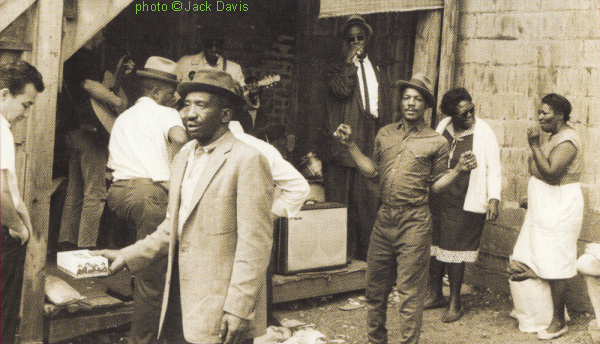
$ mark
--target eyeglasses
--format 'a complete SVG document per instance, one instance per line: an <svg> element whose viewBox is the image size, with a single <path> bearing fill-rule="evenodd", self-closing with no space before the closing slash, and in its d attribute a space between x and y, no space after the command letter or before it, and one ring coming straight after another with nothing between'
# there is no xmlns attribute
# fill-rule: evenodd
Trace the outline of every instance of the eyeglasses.
<svg viewBox="0 0 600 344"><path fill-rule="evenodd" d="M347 36L347 41L348 43L361 42L365 40L365 36L363 35L357 35L353 36Z"/></svg>
<svg viewBox="0 0 600 344"><path fill-rule="evenodd" d="M470 108L463 112L459 113L455 113L454 116L457 117L466 117L469 113L474 115L475 113L475 109L473 103L470 107Z"/></svg>

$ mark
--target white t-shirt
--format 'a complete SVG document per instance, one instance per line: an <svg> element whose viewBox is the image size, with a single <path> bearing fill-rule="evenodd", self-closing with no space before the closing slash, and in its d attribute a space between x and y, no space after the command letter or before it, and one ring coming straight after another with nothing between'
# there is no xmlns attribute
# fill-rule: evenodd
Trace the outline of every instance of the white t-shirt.
<svg viewBox="0 0 600 344"><path fill-rule="evenodd" d="M141 97L135 105L121 114L116 120L112 130L109 145L109 153L108 167L114 170L113 175L115 181L142 178L151 178L154 182L169 181L170 165L173 156L172 148L168 138L168 131L176 126L184 127L178 112L171 108L159 105L152 99L148 97Z"/></svg>

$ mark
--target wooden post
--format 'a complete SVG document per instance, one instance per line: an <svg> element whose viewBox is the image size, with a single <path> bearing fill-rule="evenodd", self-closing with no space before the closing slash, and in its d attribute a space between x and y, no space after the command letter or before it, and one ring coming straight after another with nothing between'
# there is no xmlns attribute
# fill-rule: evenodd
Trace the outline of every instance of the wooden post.
<svg viewBox="0 0 600 344"><path fill-rule="evenodd" d="M49 0L38 0L34 40L34 48L32 56L32 63L42 74L46 88L37 98L28 121L26 146L27 156L24 198L31 215L33 232L28 243L24 274L22 316L19 337L21 343L43 343L44 310L44 286L50 204L54 142L56 105L60 65L63 5L63 1Z"/></svg>
<svg viewBox="0 0 600 344"><path fill-rule="evenodd" d="M432 91L435 92L438 79L438 67L440 43L442 20L442 10L432 10L428 11L420 11L417 18L417 24L415 38L413 66L412 75L419 73L426 75L432 83L433 89ZM432 114L435 115L437 109L428 109L425 115L426 121L431 124Z"/></svg>
<svg viewBox="0 0 600 344"><path fill-rule="evenodd" d="M459 4L460 0L445 0L444 4L442 28L442 35L440 53L440 58L439 77L437 91L437 108L439 108L440 102L443 94L454 87L455 71L455 57L457 53L457 46L459 22ZM438 113L436 123L441 119L441 114Z"/></svg>

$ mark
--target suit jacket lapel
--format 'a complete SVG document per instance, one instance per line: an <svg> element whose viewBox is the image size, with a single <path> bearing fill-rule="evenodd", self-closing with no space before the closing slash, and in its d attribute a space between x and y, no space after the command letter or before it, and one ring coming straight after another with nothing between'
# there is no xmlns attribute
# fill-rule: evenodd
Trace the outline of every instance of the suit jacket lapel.
<svg viewBox="0 0 600 344"><path fill-rule="evenodd" d="M221 140L210 155L203 170L200 178L196 186L187 212L183 220L185 222L196 207L210 183L219 169L227 159L227 154L231 149L235 140L235 138L229 130L220 140Z"/></svg>

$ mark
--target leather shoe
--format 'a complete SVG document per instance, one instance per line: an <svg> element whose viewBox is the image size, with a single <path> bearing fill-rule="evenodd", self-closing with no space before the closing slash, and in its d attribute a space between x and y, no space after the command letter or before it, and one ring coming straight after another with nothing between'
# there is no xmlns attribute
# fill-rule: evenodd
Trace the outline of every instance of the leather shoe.
<svg viewBox="0 0 600 344"><path fill-rule="evenodd" d="M457 312L452 312L448 310L445 311L441 319L442 322L446 323L450 323L459 320L464 314L464 308L462 308Z"/></svg>

